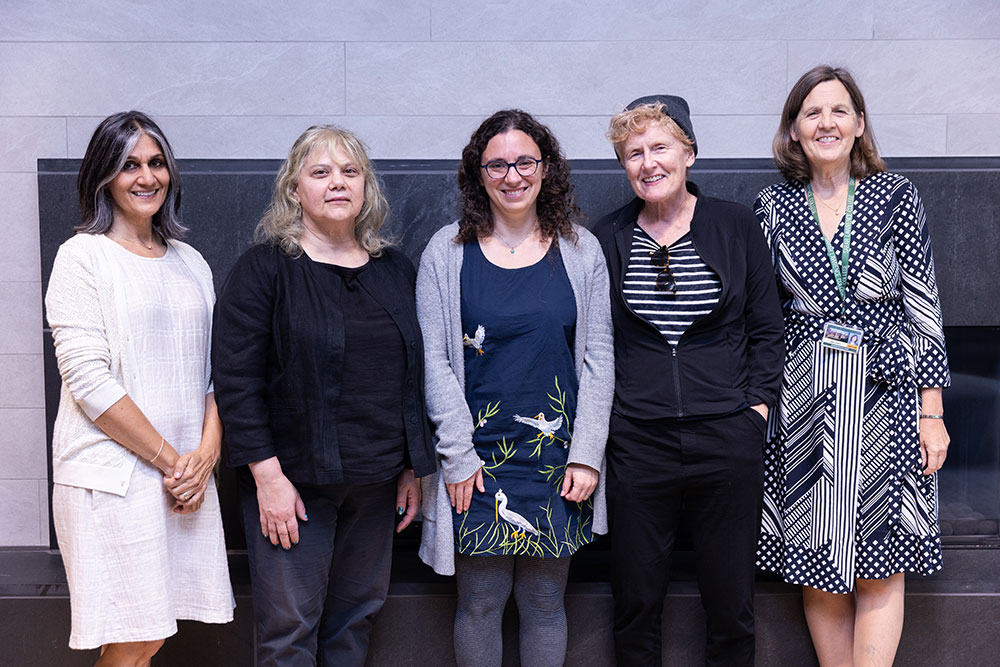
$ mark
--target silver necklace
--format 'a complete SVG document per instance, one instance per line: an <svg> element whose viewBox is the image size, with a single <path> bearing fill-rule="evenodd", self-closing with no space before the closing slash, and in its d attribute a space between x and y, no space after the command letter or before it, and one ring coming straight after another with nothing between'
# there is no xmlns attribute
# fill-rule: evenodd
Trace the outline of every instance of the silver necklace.
<svg viewBox="0 0 1000 667"><path fill-rule="evenodd" d="M110 229L108 229L107 233L123 241L135 244L143 247L148 250L152 250L155 242L155 233L154 231L153 241L148 245L142 242L137 240L129 239L117 233Z"/></svg>
<svg viewBox="0 0 1000 667"><path fill-rule="evenodd" d="M507 240L495 229L493 230L492 235L498 239L509 251L511 255L515 254L516 249L532 236L533 236L536 230L534 228L517 243L513 245L509 244Z"/></svg>

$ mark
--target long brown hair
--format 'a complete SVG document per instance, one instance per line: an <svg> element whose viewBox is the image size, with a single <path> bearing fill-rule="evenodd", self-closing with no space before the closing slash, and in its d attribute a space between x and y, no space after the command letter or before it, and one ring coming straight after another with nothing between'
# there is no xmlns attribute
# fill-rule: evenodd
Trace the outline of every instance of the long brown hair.
<svg viewBox="0 0 1000 667"><path fill-rule="evenodd" d="M851 175L860 180L877 173L886 171L886 167L879 154L864 99L858 86L848 70L820 64L803 74L790 91L783 108L779 128L773 142L772 148L775 164L788 182L807 183L811 178L811 168L800 144L792 138L791 133L805 99L818 84L834 80L840 81L848 91L855 112L864 119L865 125L862 136L856 139L851 151Z"/></svg>

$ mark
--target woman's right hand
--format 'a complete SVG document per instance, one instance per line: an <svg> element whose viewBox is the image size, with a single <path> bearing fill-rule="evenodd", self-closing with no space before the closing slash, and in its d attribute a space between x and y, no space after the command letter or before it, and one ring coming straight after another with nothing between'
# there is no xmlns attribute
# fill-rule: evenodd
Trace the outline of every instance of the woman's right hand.
<svg viewBox="0 0 1000 667"><path fill-rule="evenodd" d="M474 474L464 481L456 483L446 483L446 487L448 492L451 504L456 510L457 515L468 510L470 506L474 487L478 489L481 493L485 492L482 468L481 466Z"/></svg>
<svg viewBox="0 0 1000 667"><path fill-rule="evenodd" d="M308 520L303 501L294 486L283 473L276 457L251 464L250 468L255 478L256 484L262 534L275 546L280 544L286 551L299 542L298 519L304 521Z"/></svg>

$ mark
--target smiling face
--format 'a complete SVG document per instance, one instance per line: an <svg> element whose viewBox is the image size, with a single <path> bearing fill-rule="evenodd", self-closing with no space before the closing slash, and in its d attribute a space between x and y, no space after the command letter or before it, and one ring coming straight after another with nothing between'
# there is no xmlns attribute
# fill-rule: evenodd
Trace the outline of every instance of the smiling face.
<svg viewBox="0 0 1000 667"><path fill-rule="evenodd" d="M835 169L849 169L851 150L856 139L862 136L864 129L864 117L856 112L847 89L838 79L818 83L804 100L791 131L791 138L799 143L813 171Z"/></svg>
<svg viewBox="0 0 1000 667"><path fill-rule="evenodd" d="M301 204L303 224L316 230L329 231L332 226L349 224L353 226L364 202L365 178L361 168L351 156L340 147L334 147L331 151L324 146L318 148L309 154L299 172L294 198Z"/></svg>
<svg viewBox="0 0 1000 667"><path fill-rule="evenodd" d="M660 202L673 200L686 191L686 173L695 161L694 153L665 127L655 124L647 127L644 132L631 134L625 141L621 149L622 162L631 185L636 195L647 202Z"/></svg>
<svg viewBox="0 0 1000 667"><path fill-rule="evenodd" d="M513 221L535 216L537 200L545 173L545 164L541 163L531 176L521 176L517 169L511 167L504 178L496 179L490 178L485 169L481 170L481 181L490 200L494 218ZM482 153L480 164L487 164L498 159L512 164L522 157L541 159L541 151L532 138L521 130L509 130L490 139Z"/></svg>
<svg viewBox="0 0 1000 667"><path fill-rule="evenodd" d="M159 211L165 200L170 180L170 176L164 156L160 147L151 137L143 132L127 158L120 172L107 186L114 202L116 215L135 221L148 221Z"/></svg>

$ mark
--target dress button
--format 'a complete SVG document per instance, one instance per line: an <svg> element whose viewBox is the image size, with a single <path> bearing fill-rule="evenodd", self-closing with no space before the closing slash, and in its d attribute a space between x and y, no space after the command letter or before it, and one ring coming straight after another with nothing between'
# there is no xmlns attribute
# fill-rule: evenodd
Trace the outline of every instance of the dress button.
<svg viewBox="0 0 1000 667"><path fill-rule="evenodd" d="M415 415L410 417L410 422L414 424L418 423L417 422L417 418Z"/></svg>
<svg viewBox="0 0 1000 667"><path fill-rule="evenodd" d="M400 312L400 308L399 307L395 307L393 310L394 313L397 314Z"/></svg>
<svg viewBox="0 0 1000 667"><path fill-rule="evenodd" d="M417 345L416 341L412 341L411 339L410 344L411 349L415 349Z"/></svg>
<svg viewBox="0 0 1000 667"><path fill-rule="evenodd" d="M407 380L407 385L409 386L413 386L414 382L414 381L412 378Z"/></svg>

